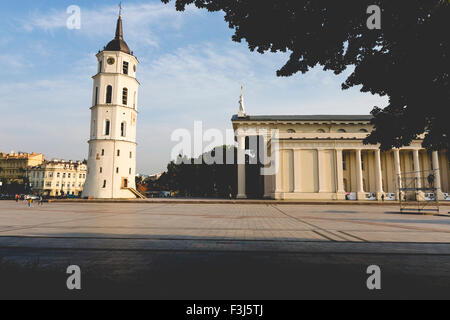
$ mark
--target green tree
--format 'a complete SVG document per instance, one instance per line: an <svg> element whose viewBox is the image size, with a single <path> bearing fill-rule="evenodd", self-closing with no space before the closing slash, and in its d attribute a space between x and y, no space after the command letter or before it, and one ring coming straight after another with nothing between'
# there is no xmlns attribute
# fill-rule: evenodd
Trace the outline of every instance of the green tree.
<svg viewBox="0 0 450 320"><path fill-rule="evenodd" d="M237 179L236 174L237 170L236 163L236 156L237 152L234 147L220 146L202 155L197 159L180 158L175 162L173 161L168 164L167 170L152 187L153 190L175 191L186 197L209 197L228 198L230 195L235 196L237 192L236 187ZM216 153L220 149L222 149L223 159L223 164L207 164L205 157L215 157ZM227 153L234 153L233 164L226 164Z"/></svg>
<svg viewBox="0 0 450 320"><path fill-rule="evenodd" d="M353 71L342 86L344 90L354 86L362 86L360 91L389 97L388 106L375 106L372 112L374 130L364 142L373 144L380 143L383 150L410 144L412 140L425 132L424 147L435 150L449 148L449 123L448 110L450 103L449 76L449 40L450 20L448 0L348 0L344 1L328 0L176 0L176 8L182 12L189 3L211 11L224 11L225 20L234 31L233 40L239 42L246 40L251 51L264 52L290 52L290 59L277 72L278 76L290 76L298 72L305 73L317 65L339 74L352 67ZM366 11L370 5L378 5L381 9L381 30L369 30L367 23L369 16ZM161 0L166 4L172 0Z"/></svg>

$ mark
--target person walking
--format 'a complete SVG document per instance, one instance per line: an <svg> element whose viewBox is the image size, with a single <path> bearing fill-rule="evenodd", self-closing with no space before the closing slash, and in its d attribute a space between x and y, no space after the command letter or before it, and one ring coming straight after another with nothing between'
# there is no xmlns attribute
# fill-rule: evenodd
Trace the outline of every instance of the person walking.
<svg viewBox="0 0 450 320"><path fill-rule="evenodd" d="M43 199L42 195L40 195L39 200L39 205L42 206L43 204Z"/></svg>
<svg viewBox="0 0 450 320"><path fill-rule="evenodd" d="M28 207L31 208L32 206L32 201L33 201L31 197L30 198L29 197L27 201L28 203Z"/></svg>
<svg viewBox="0 0 450 320"><path fill-rule="evenodd" d="M18 203L19 199L19 195L17 194L16 193L15 198L16 203Z"/></svg>

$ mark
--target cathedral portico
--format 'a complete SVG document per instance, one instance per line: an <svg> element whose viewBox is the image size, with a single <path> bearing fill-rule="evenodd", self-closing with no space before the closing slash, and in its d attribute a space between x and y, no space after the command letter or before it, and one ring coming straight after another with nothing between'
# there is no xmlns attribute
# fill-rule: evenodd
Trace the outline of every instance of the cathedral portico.
<svg viewBox="0 0 450 320"><path fill-rule="evenodd" d="M264 175L264 197L274 199L309 200L342 200L346 199L357 200L398 200L398 191L402 186L404 176L411 177L415 188L419 189L428 186L427 178L430 174L434 175L437 196L441 199L448 193L449 167L447 152L429 152L422 148L422 140L416 140L408 147L381 152L378 145L364 145L363 141L372 129L370 122L372 116L344 115L270 116L249 116L241 111L241 116L234 116L232 120L234 129L238 135L237 140L240 154L245 154L245 136L264 136L264 147L267 151L267 159L272 161L271 166L275 168L275 173ZM238 180L239 198L245 198L246 182L245 162L241 159L238 166ZM419 191L415 196L420 200L424 200L424 192ZM265 169L271 165L265 164ZM277 136L272 135L276 130Z"/></svg>

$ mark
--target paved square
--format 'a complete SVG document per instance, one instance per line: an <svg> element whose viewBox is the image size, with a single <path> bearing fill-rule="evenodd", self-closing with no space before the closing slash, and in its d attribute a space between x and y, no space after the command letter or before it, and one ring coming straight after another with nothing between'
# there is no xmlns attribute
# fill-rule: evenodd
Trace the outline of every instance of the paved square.
<svg viewBox="0 0 450 320"><path fill-rule="evenodd" d="M183 204L169 203L165 204L133 203L53 203L28 208L23 202L0 201L0 237L14 236L60 238L141 239L232 240L258 240L346 242L403 242L426 243L450 243L450 218L445 216L407 215L398 214L398 207L375 206L295 205L233 204Z"/></svg>
<svg viewBox="0 0 450 320"><path fill-rule="evenodd" d="M0 283L0 298L23 297L25 293L32 298L74 297L65 287L66 267L75 264L83 270L85 290L75 297L93 298L216 299L237 299L370 298L375 296L366 287L367 267L374 264L381 267L385 286L382 294L375 297L412 298L448 297L450 293L450 217L443 216L399 215L395 206L257 204L167 203L53 203L27 208L25 204L2 200L0 204ZM1 261L23 266L39 264L34 274L24 281L23 273L1 274Z"/></svg>

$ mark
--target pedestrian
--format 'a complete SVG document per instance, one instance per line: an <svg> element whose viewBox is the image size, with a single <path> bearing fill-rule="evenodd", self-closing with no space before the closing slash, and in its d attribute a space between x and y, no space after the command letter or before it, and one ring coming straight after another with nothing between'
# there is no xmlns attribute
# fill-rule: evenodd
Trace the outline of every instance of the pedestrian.
<svg viewBox="0 0 450 320"><path fill-rule="evenodd" d="M383 193L381 197L382 201L383 203L385 200L385 196Z"/></svg>
<svg viewBox="0 0 450 320"><path fill-rule="evenodd" d="M39 198L39 205L42 206L43 204L43 199L42 194Z"/></svg>
<svg viewBox="0 0 450 320"><path fill-rule="evenodd" d="M31 197L30 198L29 197L27 201L28 203L28 207L31 208L32 206L32 201L33 201Z"/></svg>
<svg viewBox="0 0 450 320"><path fill-rule="evenodd" d="M16 203L18 203L19 199L19 195L17 193L15 196Z"/></svg>

